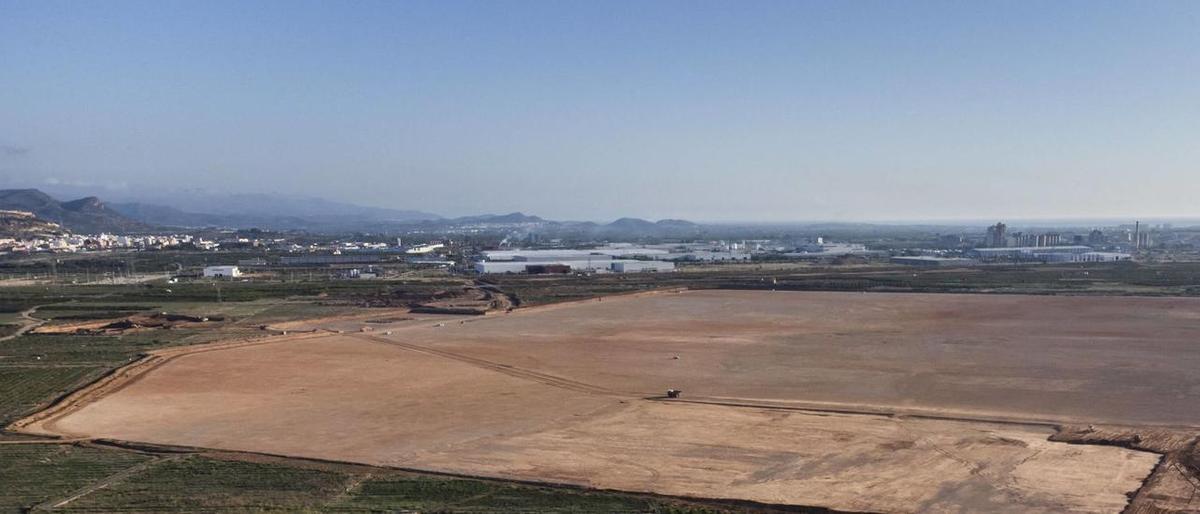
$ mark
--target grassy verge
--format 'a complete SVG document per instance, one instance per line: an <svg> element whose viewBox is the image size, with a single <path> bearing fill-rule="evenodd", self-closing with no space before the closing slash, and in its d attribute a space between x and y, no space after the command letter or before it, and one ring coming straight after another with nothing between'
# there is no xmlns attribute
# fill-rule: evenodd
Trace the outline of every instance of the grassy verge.
<svg viewBox="0 0 1200 514"><path fill-rule="evenodd" d="M390 512L498 513L519 512L607 513L716 512L690 505L621 494L509 484L488 481L424 476L389 470L352 470L322 469L273 463L232 461L195 455L147 467L144 471L79 498L59 509L70 512Z"/></svg>

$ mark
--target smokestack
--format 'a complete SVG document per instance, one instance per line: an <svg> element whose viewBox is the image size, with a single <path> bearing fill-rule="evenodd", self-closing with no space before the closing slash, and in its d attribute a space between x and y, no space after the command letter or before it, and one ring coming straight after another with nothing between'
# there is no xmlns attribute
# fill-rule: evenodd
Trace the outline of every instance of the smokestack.
<svg viewBox="0 0 1200 514"><path fill-rule="evenodd" d="M1134 246L1133 244L1135 250L1140 249L1140 221L1135 221Z"/></svg>

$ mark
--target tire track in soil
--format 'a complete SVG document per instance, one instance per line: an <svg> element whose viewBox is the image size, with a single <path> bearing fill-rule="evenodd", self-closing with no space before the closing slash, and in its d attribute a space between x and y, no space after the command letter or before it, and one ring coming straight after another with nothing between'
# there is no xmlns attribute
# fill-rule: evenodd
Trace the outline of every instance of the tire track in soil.
<svg viewBox="0 0 1200 514"><path fill-rule="evenodd" d="M414 352L451 359L477 367L550 386L593 395L621 397L644 397L647 393L620 391L513 366L423 346L360 333L361 334L342 334L359 339L396 346Z"/></svg>

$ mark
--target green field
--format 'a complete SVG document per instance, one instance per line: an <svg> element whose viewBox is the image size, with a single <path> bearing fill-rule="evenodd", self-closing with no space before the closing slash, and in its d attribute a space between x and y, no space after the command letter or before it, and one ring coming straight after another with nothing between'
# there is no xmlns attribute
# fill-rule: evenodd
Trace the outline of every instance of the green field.
<svg viewBox="0 0 1200 514"><path fill-rule="evenodd" d="M151 458L137 453L106 450L59 444L19 445L0 445L0 512L21 512L30 507L51 499L64 497L86 486L90 485L142 463Z"/></svg>
<svg viewBox="0 0 1200 514"><path fill-rule="evenodd" d="M96 366L64 367L28 367L0 366L0 425L6 425L45 406L48 402L73 390L79 385L102 375L109 368Z"/></svg>
<svg viewBox="0 0 1200 514"><path fill-rule="evenodd" d="M0 445L0 513L26 511L32 507L54 505L54 511L81 512L387 512L503 513L507 512L566 513L709 513L729 510L683 502L622 494L421 475L393 470L274 459L268 463L231 460L196 454L149 455L128 451L64 444Z"/></svg>
<svg viewBox="0 0 1200 514"><path fill-rule="evenodd" d="M654 512L702 512L699 508L624 495L567 489L534 487L475 480L423 476L388 470L359 470L313 469L303 464L292 466L282 464L230 461L196 455L159 462L132 476L75 500L60 509L72 512L251 512L274 511L349 512L585 512L589 513Z"/></svg>

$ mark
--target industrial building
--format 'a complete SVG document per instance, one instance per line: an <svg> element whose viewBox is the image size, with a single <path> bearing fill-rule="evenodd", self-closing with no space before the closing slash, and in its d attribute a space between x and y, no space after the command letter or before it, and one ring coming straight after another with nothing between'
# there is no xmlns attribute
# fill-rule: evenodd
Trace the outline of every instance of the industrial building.
<svg viewBox="0 0 1200 514"><path fill-rule="evenodd" d="M566 259L553 261L480 261L474 264L475 271L482 274L505 273L561 273L565 272L592 273L614 272L619 273L646 272L666 272L675 270L675 263L666 261L624 260L615 260L610 257L606 258L597 258L590 256L594 258L577 260Z"/></svg>
<svg viewBox="0 0 1200 514"><path fill-rule="evenodd" d="M663 260L633 260L628 257L666 259L671 255L668 250L657 248L636 247L631 245L610 245L591 249L506 250L486 251L481 253L481 259L474 263L475 270L480 273L556 273L571 272L584 273L670 271L675 269L674 263Z"/></svg>
<svg viewBox="0 0 1200 514"><path fill-rule="evenodd" d="M1127 261L1132 259L1132 255L1127 253L1111 252L1086 252L1084 253L1056 253L1044 254L1043 257L1046 262L1110 262Z"/></svg>
<svg viewBox="0 0 1200 514"><path fill-rule="evenodd" d="M660 261L622 260L617 260L612 262L611 271L619 273L640 272L666 272L675 270L675 266L674 262Z"/></svg>
<svg viewBox="0 0 1200 514"><path fill-rule="evenodd" d="M420 245L409 248L404 253L411 254L427 254L443 248L446 246L441 243L435 243L433 244Z"/></svg>
<svg viewBox="0 0 1200 514"><path fill-rule="evenodd" d="M480 273L521 273L528 272L530 268L544 268L548 266L567 266L571 272L594 272L611 270L613 259L609 256L590 255L583 258L571 258L555 259L539 258L531 260L485 261L479 261L475 263L475 270Z"/></svg>
<svg viewBox="0 0 1200 514"><path fill-rule="evenodd" d="M998 248L1007 246L1007 236L1006 238L1007 228L1003 222L999 222L995 225L987 227L987 234L985 244L989 247Z"/></svg>
<svg viewBox="0 0 1200 514"><path fill-rule="evenodd" d="M726 262L749 261L751 258L751 254L747 252L735 251L712 251L700 250L698 251L672 253L656 256L659 258L675 261L721 262Z"/></svg>
<svg viewBox="0 0 1200 514"><path fill-rule="evenodd" d="M525 273L530 264L526 262L516 261L479 261L474 264L474 270L479 273L484 274L511 273Z"/></svg>
<svg viewBox="0 0 1200 514"><path fill-rule="evenodd" d="M484 260L491 261L521 261L532 262L561 260L565 259L574 260L585 258L617 258L642 257L657 258L668 254L668 250L653 248L618 246L607 246L589 249L561 249L539 250L501 250L485 251L481 253Z"/></svg>
<svg viewBox="0 0 1200 514"><path fill-rule="evenodd" d="M1064 259L1060 257L1053 257L1060 254L1065 255L1093 253L1093 248L1086 246L1053 246L1049 247L1020 247L998 248L977 248L972 251L981 261L999 261L1003 260L1020 261L1049 261L1053 259Z"/></svg>
<svg viewBox="0 0 1200 514"><path fill-rule="evenodd" d="M844 256L879 257L885 255L885 252L868 250L865 245L853 243L836 243L826 242L820 237L816 243L799 246L795 251L783 253L785 257L804 260L826 260Z"/></svg>
<svg viewBox="0 0 1200 514"><path fill-rule="evenodd" d="M378 254L372 254L356 253L354 254L339 254L317 255L295 256L285 256L280 258L280 264L285 265L299 266L312 265L353 264L364 264L377 263L383 261L383 256Z"/></svg>
<svg viewBox="0 0 1200 514"><path fill-rule="evenodd" d="M233 278L241 276L241 272L237 266L227 266L209 266L204 268L203 272L203 276L207 278Z"/></svg>

